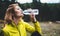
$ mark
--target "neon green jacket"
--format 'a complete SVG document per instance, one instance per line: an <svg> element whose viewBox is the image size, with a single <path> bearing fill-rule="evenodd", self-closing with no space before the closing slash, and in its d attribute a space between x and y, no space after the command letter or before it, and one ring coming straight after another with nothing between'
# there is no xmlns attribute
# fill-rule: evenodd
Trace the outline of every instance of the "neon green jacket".
<svg viewBox="0 0 60 36"><path fill-rule="evenodd" d="M39 22L34 23L34 27L27 23L22 20L18 22L18 25L15 25L15 23L13 21L12 24L6 24L4 28L2 29L4 33L4 36L27 36L26 30L30 32L38 31L41 35L42 31L41 33L41 26L40 28Z"/></svg>

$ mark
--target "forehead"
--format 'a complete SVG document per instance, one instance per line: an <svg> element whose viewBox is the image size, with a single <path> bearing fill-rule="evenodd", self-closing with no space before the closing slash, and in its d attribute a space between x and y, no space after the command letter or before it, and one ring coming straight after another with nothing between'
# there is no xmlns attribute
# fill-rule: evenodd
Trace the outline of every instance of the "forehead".
<svg viewBox="0 0 60 36"><path fill-rule="evenodd" d="M17 6L13 7L16 8L20 8L21 10L21 7Z"/></svg>

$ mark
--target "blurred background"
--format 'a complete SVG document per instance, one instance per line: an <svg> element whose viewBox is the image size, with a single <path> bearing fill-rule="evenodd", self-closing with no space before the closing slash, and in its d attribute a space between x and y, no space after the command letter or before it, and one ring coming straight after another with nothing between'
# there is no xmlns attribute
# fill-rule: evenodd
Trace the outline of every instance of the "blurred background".
<svg viewBox="0 0 60 36"><path fill-rule="evenodd" d="M24 10L28 8L37 9L39 9L39 15L36 16L37 20L40 21L59 21L60 19L60 15L59 17L60 13L60 0L0 0L0 19L4 20L2 19L4 19L5 12L8 6L9 5L16 2L20 4L18 5ZM25 21L29 21L30 20L26 20L27 19L29 18L23 17L25 18L25 20ZM2 15L2 16L1 17L1 15Z"/></svg>
<svg viewBox="0 0 60 36"><path fill-rule="evenodd" d="M60 36L60 0L0 0L0 28L4 27L1 25L3 24L2 20L4 20L5 12L8 7L8 5L12 4L13 3L17 2L22 9L24 10L30 8L35 9L39 9L39 15L36 15L37 20L39 21L42 29L43 35L44 36ZM30 23L31 23L29 19L29 16L27 15L25 15L23 19L27 22ZM27 34L30 36L30 33Z"/></svg>

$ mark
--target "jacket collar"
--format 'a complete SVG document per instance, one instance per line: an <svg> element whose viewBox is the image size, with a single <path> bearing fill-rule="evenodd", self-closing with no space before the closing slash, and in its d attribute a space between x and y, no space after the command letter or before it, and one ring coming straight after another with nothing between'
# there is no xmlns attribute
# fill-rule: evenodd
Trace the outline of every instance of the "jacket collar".
<svg viewBox="0 0 60 36"><path fill-rule="evenodd" d="M19 20L18 24L16 25L12 19L11 25L16 27L17 26L23 24L24 21L23 20Z"/></svg>

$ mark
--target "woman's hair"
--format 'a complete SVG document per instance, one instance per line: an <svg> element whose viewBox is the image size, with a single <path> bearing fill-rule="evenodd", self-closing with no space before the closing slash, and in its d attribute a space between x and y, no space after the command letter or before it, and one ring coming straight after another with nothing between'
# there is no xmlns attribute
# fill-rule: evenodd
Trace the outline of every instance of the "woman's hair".
<svg viewBox="0 0 60 36"><path fill-rule="evenodd" d="M6 11L4 20L7 22L11 22L13 20L13 16L12 15L14 12L14 7L19 5L17 4L13 4L9 5Z"/></svg>

